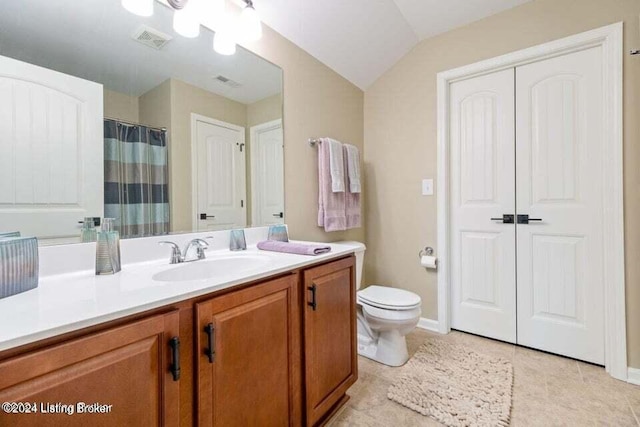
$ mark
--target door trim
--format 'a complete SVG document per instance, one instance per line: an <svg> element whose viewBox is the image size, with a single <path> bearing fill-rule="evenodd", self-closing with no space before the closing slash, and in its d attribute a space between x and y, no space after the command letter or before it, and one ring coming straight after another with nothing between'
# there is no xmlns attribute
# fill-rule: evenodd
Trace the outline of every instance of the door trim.
<svg viewBox="0 0 640 427"><path fill-rule="evenodd" d="M198 211L198 175L197 171L198 163L198 147L196 135L197 135L197 122L204 122L212 125L231 129L240 133L241 144L244 144L246 136L244 127L225 122L195 113L191 113L191 138L191 182L192 180L191 191L192 209L191 213L192 219L192 230L198 231L198 219L196 214ZM245 179L245 200L246 198L246 177ZM246 199L244 210L246 215Z"/></svg>
<svg viewBox="0 0 640 427"><path fill-rule="evenodd" d="M272 121L267 122L250 127L249 141L250 151L250 166L251 175L250 179L251 197L251 221L252 227L261 222L256 208L259 204L258 195L255 190L257 187L256 179L253 173L256 165L256 161L255 156L251 154L255 152L254 147L256 141L259 133L273 128L280 127L282 131L282 119L277 119ZM284 160L284 132L283 134L283 162Z"/></svg>
<svg viewBox="0 0 640 427"><path fill-rule="evenodd" d="M603 55L604 119L604 138L612 143L604 160L603 185L609 190L604 192L603 204L609 208L604 223L604 239L603 243L605 291L604 299L605 311L605 368L612 377L627 381L624 240L623 201L623 83L622 79L623 61L623 22L614 24L458 68L438 73L437 78L437 240L439 251L438 286L438 324L440 333L448 333L450 329L450 253L449 236L450 232L449 191L449 86L454 82L594 47L601 47Z"/></svg>

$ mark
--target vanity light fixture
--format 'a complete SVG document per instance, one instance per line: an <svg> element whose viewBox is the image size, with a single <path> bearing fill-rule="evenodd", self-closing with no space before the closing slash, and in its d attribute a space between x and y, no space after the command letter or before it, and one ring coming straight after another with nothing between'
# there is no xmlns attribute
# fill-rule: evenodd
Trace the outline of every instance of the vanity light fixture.
<svg viewBox="0 0 640 427"><path fill-rule="evenodd" d="M199 13L201 24L213 29L218 27L224 23L225 19L225 0L198 0L200 12Z"/></svg>
<svg viewBox="0 0 640 427"><path fill-rule="evenodd" d="M173 27L176 32L184 37L191 38L199 37L200 29L199 3L203 3L203 0L191 0L182 5L182 8L175 10L173 20Z"/></svg>
<svg viewBox="0 0 640 427"><path fill-rule="evenodd" d="M174 9L173 27L176 32L184 37L193 38L198 37L200 33L200 25L204 24L210 28L216 28L213 43L213 50L222 55L233 55L236 51L236 43L238 39L249 42L258 41L262 36L262 24L253 4L253 0L241 0L246 4L240 15L238 25L233 25L225 14L225 0L158 0ZM122 6L128 11L140 16L149 16L153 15L154 0L121 0ZM237 26L240 31L235 31Z"/></svg>
<svg viewBox="0 0 640 427"><path fill-rule="evenodd" d="M241 14L240 19L240 34L242 35L243 39L250 42L259 40L262 36L262 26L260 18L255 9L252 0L244 0L246 5Z"/></svg>
<svg viewBox="0 0 640 427"><path fill-rule="evenodd" d="M121 3L124 8L128 11L139 16L148 17L153 15L154 8L154 4L155 0L122 0Z"/></svg>
<svg viewBox="0 0 640 427"><path fill-rule="evenodd" d="M221 55L231 55L235 54L236 50L236 43L235 38L232 31L228 25L224 25L215 32L213 40L213 48L215 52Z"/></svg>

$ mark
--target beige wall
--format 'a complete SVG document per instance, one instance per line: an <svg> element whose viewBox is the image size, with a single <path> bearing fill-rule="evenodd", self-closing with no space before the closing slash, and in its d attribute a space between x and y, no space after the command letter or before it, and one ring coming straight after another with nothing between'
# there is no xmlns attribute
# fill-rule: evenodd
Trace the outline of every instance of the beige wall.
<svg viewBox="0 0 640 427"><path fill-rule="evenodd" d="M277 94L247 105L247 127L249 127L268 122L282 118L282 98L280 94Z"/></svg>
<svg viewBox="0 0 640 427"><path fill-rule="evenodd" d="M363 151L363 109L364 95L362 91L295 45L264 25L264 37L258 42L247 44L248 49L283 68L284 76L284 90L285 200L285 219L293 238L320 241L332 241L346 239L364 241L364 227L344 232L325 233L317 224L317 206L318 194L317 171L317 149L306 144L309 137L328 136L356 145Z"/></svg>
<svg viewBox="0 0 640 427"><path fill-rule="evenodd" d="M637 260L640 253L640 117L640 58L627 55L630 48L640 48L639 16L640 4L638 0L538 0L422 42L365 92L365 175L368 188L366 209L367 233L366 271L369 282L382 283L411 290L418 293L423 299L423 317L437 319L437 296L436 273L426 271L418 265L418 250L426 245L436 246L436 197L420 196L420 182L422 178L436 176L436 73L620 21L625 22L624 71L624 156L627 312L629 366L640 367L640 264Z"/></svg>
<svg viewBox="0 0 640 427"><path fill-rule="evenodd" d="M103 100L104 104L104 113L105 117L113 118L131 122L134 123L138 123L139 119L139 101L138 97L128 95L106 89L104 89L104 96Z"/></svg>
<svg viewBox="0 0 640 427"><path fill-rule="evenodd" d="M167 80L139 97L139 118L141 123L151 126L161 128L163 127L168 129L169 141L171 140L171 99L170 80Z"/></svg>

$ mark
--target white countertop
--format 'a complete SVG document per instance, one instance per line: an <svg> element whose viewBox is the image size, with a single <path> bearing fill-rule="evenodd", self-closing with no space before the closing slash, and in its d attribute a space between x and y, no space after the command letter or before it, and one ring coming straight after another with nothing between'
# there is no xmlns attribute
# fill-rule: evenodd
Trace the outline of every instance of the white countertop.
<svg viewBox="0 0 640 427"><path fill-rule="evenodd" d="M152 280L153 275L164 270L183 267L188 264L169 265L168 259L122 265L122 272L107 276L95 276L92 270L41 277L38 288L0 300L0 351L149 310L292 270L354 253L355 246L333 243L331 252L317 256L295 255L257 250L254 245L245 251L233 252L226 250L207 251L207 258L257 255L270 257L268 264L250 271L229 271L223 275L205 280L186 282L163 282Z"/></svg>

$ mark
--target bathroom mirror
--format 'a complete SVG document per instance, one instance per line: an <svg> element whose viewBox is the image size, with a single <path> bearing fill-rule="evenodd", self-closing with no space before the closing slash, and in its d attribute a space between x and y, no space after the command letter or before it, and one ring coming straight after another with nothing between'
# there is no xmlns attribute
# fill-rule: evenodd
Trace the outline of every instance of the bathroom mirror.
<svg viewBox="0 0 640 427"><path fill-rule="evenodd" d="M121 6L121 0L19 0L0 4L0 233L18 232L39 238L41 244L81 242L104 217L114 218L122 238L267 225L284 222L282 69L238 46L234 55L221 55L213 51L213 32L201 25L198 38L185 38L173 31L173 10L159 1L155 3L153 16L145 18L130 13Z"/></svg>

